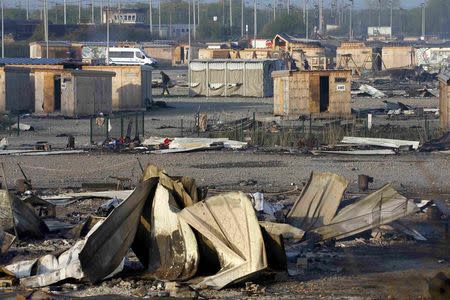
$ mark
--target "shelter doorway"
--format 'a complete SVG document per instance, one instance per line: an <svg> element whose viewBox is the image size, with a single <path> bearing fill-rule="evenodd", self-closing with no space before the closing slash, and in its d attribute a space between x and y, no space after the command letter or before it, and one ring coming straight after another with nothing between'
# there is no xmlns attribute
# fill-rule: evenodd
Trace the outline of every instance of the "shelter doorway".
<svg viewBox="0 0 450 300"><path fill-rule="evenodd" d="M325 112L328 110L329 104L329 76L320 76L320 112Z"/></svg>
<svg viewBox="0 0 450 300"><path fill-rule="evenodd" d="M60 111L61 109L61 76L57 75L54 78L54 110L56 111Z"/></svg>

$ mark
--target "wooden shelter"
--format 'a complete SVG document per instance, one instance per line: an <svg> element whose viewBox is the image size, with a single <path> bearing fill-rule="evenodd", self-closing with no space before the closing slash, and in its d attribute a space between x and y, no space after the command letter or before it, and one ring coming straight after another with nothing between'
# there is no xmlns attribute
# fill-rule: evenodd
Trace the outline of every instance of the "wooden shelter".
<svg viewBox="0 0 450 300"><path fill-rule="evenodd" d="M145 109L147 105L152 103L152 67L135 65L101 65L97 66L83 66L82 70L101 71L105 71L112 72L116 74L112 79L112 107L113 111L132 111Z"/></svg>
<svg viewBox="0 0 450 300"><path fill-rule="evenodd" d="M414 48L411 46L400 45L398 46L394 45L392 46L387 46L382 48L383 69L403 68L407 67L411 67L416 65L415 52Z"/></svg>
<svg viewBox="0 0 450 300"><path fill-rule="evenodd" d="M35 84L35 112L40 113L60 113L66 116L74 117L94 115L100 112L107 113L112 113L112 79L115 75L114 72L83 70L65 69L61 70L49 69L33 69Z"/></svg>
<svg viewBox="0 0 450 300"><path fill-rule="evenodd" d="M300 115L323 114L337 116L345 116L351 114L351 70L325 70L323 71L278 71L271 73L274 80L274 115L295 117Z"/></svg>
<svg viewBox="0 0 450 300"><path fill-rule="evenodd" d="M440 122L440 126L443 131L450 131L450 71L449 71L438 75L438 77L440 86L439 107Z"/></svg>
<svg viewBox="0 0 450 300"><path fill-rule="evenodd" d="M31 77L29 68L16 67L4 65L0 67L0 112L10 112L33 111L34 105L34 89L32 77Z"/></svg>

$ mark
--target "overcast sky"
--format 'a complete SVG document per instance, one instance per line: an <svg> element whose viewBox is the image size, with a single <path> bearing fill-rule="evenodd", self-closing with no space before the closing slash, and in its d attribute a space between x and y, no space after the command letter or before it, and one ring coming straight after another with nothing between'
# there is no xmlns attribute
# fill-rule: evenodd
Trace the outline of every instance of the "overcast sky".
<svg viewBox="0 0 450 300"><path fill-rule="evenodd" d="M6 7L16 7L21 6L25 8L27 1L29 1L31 7L43 6L43 1L45 0L4 0ZM404 8L408 8L412 7L417 6L425 0L401 0L401 6ZM110 0L111 4L116 4L120 1L122 3L134 3L141 2L148 3L148 0ZM355 8L363 8L364 6L365 0L354 0ZM54 4L58 3L62 4L65 0L48 0L49 6L53 6ZM291 3L297 6L304 2L302 0L291 0ZM94 0L95 5L101 5L101 3L106 4L107 0ZM66 3L71 4L78 4L78 0L66 0ZM93 1L91 0L81 0L82 3L87 6ZM325 5L329 6L332 0L324 0ZM258 0L258 2L272 2L272 0ZM199 0L205 2L214 2L214 0ZM153 3L157 3L159 0L153 0ZM309 0L313 3L318 0ZM254 2L251 0L246 0L246 2ZM163 2L168 0L160 0Z"/></svg>

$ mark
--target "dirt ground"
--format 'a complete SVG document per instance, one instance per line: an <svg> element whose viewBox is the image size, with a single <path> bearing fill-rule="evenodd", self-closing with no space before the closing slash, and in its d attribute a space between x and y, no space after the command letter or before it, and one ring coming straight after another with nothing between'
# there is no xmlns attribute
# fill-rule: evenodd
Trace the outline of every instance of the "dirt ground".
<svg viewBox="0 0 450 300"><path fill-rule="evenodd" d="M23 178L16 163L21 165L34 187L41 191L51 189L54 193L72 188L79 188L84 182L115 183L111 176L129 177L135 185L141 173L138 160L144 165L150 163L163 167L170 175L186 175L196 179L198 185L207 186L211 193L229 190L270 193L292 190L293 186L303 187L312 171L333 172L344 176L350 183L347 193L358 193L357 178L360 173L374 177L374 183L369 186L372 191L390 182L403 195L420 200L444 199L450 201L450 155L440 153L404 153L392 156L313 156L280 149L263 149L251 148L243 151L225 150L166 155L93 151L82 154L35 157L27 156L3 156L9 186L14 187L16 179ZM350 239L319 249L330 257L324 264L334 267L330 269L301 270L293 277L283 272L266 276L255 282L266 289L264 293L249 297L268 299L408 299L429 298L428 280L440 271L450 272L450 242L445 239L442 224L429 221L424 213L406 218L429 240L420 242L402 237L379 240L370 239L370 235ZM160 90L154 89L155 101L164 100L170 108L155 108L145 114L145 136L175 137L181 134L180 120L184 120L184 127L194 120L194 114L199 111L225 119L235 119L256 113L258 120L272 120L272 99L222 98L189 98L181 95L186 91L182 88L173 88L171 97L159 97ZM54 149L65 148L67 137L56 137L62 134L74 134L77 147L89 147L89 119L74 119L26 117L21 122L34 126L35 131L23 132L18 136L8 136L9 149L18 148L41 141L48 141ZM143 280L138 271L135 275L111 279L97 285L79 284L66 285L63 291L53 290L54 294L78 297L109 295L120 295L128 297L158 296L152 292L159 283ZM0 258L0 265L70 247L75 241L56 236L46 242L22 241L14 245L8 254ZM75 213L84 218L93 213L103 201L93 199L73 204L66 210L59 212L63 221L76 222ZM248 294L242 292L242 284L222 291L204 290L199 295L208 298L248 298ZM382 108L384 103L379 99L360 98L352 100L352 108ZM400 99L404 103L419 107L436 108L439 102L436 98ZM406 127L418 123L422 120L388 120L383 116L376 116L373 122L381 124L394 122ZM282 201L289 205L298 197L298 193L293 195L279 198L268 196L269 201ZM172 71L171 77L180 82L186 79L183 71ZM432 124L437 125L438 119L431 119ZM52 291L46 287L45 292Z"/></svg>

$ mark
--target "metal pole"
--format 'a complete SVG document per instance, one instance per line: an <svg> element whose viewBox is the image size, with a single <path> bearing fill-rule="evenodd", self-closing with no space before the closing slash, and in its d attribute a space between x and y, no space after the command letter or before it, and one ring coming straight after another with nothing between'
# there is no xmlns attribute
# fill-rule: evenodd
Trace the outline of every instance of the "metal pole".
<svg viewBox="0 0 450 300"><path fill-rule="evenodd" d="M79 0L78 9L78 24L81 24L81 7L82 3L81 0Z"/></svg>
<svg viewBox="0 0 450 300"><path fill-rule="evenodd" d="M422 3L422 35L421 39L424 40L425 40L425 33L426 35L425 30L426 32L425 25L425 3L426 2Z"/></svg>
<svg viewBox="0 0 450 300"><path fill-rule="evenodd" d="M390 22L391 32L391 36L392 38L393 28L393 0L391 0L390 3Z"/></svg>
<svg viewBox="0 0 450 300"><path fill-rule="evenodd" d="M306 18L307 0L303 0L303 21L305 24Z"/></svg>
<svg viewBox="0 0 450 300"><path fill-rule="evenodd" d="M319 33L322 34L323 34L323 0L319 0Z"/></svg>
<svg viewBox="0 0 450 300"><path fill-rule="evenodd" d="M254 0L254 40L256 46L257 32L257 0Z"/></svg>
<svg viewBox="0 0 450 300"><path fill-rule="evenodd" d="M381 27L381 0L378 0L379 4L378 17L378 27Z"/></svg>
<svg viewBox="0 0 450 300"><path fill-rule="evenodd" d="M110 22L109 18L110 6L110 0L107 1L106 18L106 23L107 35L106 40L107 38L106 44L107 42L106 53L106 64L109 65L109 51L110 33Z"/></svg>
<svg viewBox="0 0 450 300"><path fill-rule="evenodd" d="M30 4L29 0L27 0L26 15L26 19L29 20L29 12Z"/></svg>
<svg viewBox="0 0 450 300"><path fill-rule="evenodd" d="M196 38L196 2L197 1L193 0L193 8L192 6L193 10L193 37L195 41Z"/></svg>
<svg viewBox="0 0 450 300"><path fill-rule="evenodd" d="M309 39L309 11L308 6L306 6L306 39ZM308 0L306 0L306 2L308 5Z"/></svg>
<svg viewBox="0 0 450 300"><path fill-rule="evenodd" d="M349 27L349 40L351 41L353 40L353 36L352 21L353 4L353 0L351 0L350 8L350 12Z"/></svg>
<svg viewBox="0 0 450 300"><path fill-rule="evenodd" d="M152 6L152 0L149 0L149 23L150 33L153 34L153 18L152 14L153 16L152 8L153 4Z"/></svg>
<svg viewBox="0 0 450 300"><path fill-rule="evenodd" d="M168 37L171 38L172 36L172 13L170 10L169 17L169 32Z"/></svg>
<svg viewBox="0 0 450 300"><path fill-rule="evenodd" d="M244 0L242 0L241 3L241 37L245 36L244 35L244 15L245 5Z"/></svg>
<svg viewBox="0 0 450 300"><path fill-rule="evenodd" d="M159 37L161 37L161 0L159 0L158 3L158 27Z"/></svg>
<svg viewBox="0 0 450 300"><path fill-rule="evenodd" d="M188 0L188 23L189 27L188 34L188 43L189 47L188 52L188 97L192 96L191 95L191 69L190 65L191 59L191 0Z"/></svg>
<svg viewBox="0 0 450 300"><path fill-rule="evenodd" d="M233 21L231 20L233 19L232 14L232 0L229 0L230 8L229 7L230 19L230 33L232 34Z"/></svg>
<svg viewBox="0 0 450 300"><path fill-rule="evenodd" d="M95 24L95 19L94 10L95 8L94 4L94 0L92 0L91 5L91 23L94 24Z"/></svg>
<svg viewBox="0 0 450 300"><path fill-rule="evenodd" d="M289 16L290 12L290 0L287 0L287 13Z"/></svg>
<svg viewBox="0 0 450 300"><path fill-rule="evenodd" d="M46 47L46 58L49 58L49 48L48 31L48 11L47 0L44 0L44 31Z"/></svg>
<svg viewBox="0 0 450 300"><path fill-rule="evenodd" d="M197 0L197 26L200 26L200 0Z"/></svg>
<svg viewBox="0 0 450 300"><path fill-rule="evenodd" d="M64 0L63 4L64 18L64 25L67 25L67 5L66 0Z"/></svg>
<svg viewBox="0 0 450 300"><path fill-rule="evenodd" d="M275 22L276 18L276 0L273 0L273 5L272 3L273 7L273 19Z"/></svg>
<svg viewBox="0 0 450 300"><path fill-rule="evenodd" d="M1 4L0 2L1 8L1 31L2 49L2 58L6 57L5 56L5 51L4 34L4 0L1 0Z"/></svg>

